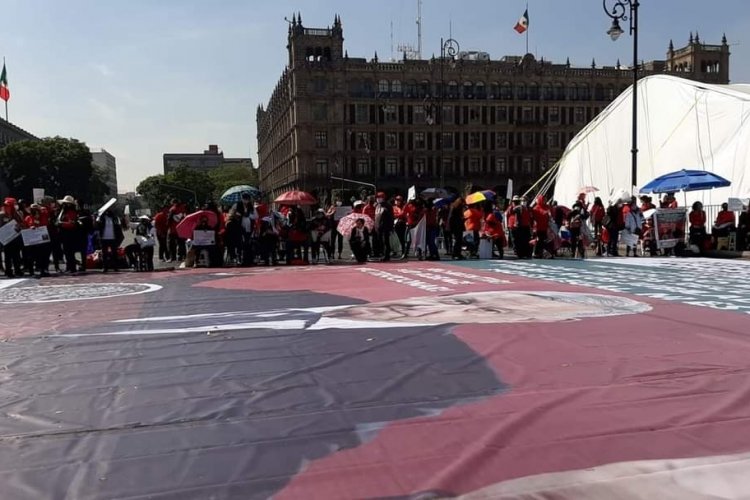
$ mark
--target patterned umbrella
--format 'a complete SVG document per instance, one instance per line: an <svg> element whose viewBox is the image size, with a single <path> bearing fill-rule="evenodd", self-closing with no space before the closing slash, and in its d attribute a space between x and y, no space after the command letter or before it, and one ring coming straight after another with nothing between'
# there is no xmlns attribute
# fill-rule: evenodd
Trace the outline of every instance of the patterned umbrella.
<svg viewBox="0 0 750 500"><path fill-rule="evenodd" d="M337 227L337 231L345 237L349 237L356 224L358 219L363 219L366 227L371 232L374 228L374 222L372 218L364 214L358 213L352 213L341 218L338 223Z"/></svg>
<svg viewBox="0 0 750 500"><path fill-rule="evenodd" d="M484 192L476 192L471 194L466 197L465 202L468 205L479 203L486 201L489 199Z"/></svg>
<svg viewBox="0 0 750 500"><path fill-rule="evenodd" d="M290 191L282 194L274 200L276 203L288 205L314 205L318 203L316 198L309 193L302 191Z"/></svg>
<svg viewBox="0 0 750 500"><path fill-rule="evenodd" d="M427 188L420 193L420 197L424 199L447 198L445 197L451 196L449 192L442 188Z"/></svg>
<svg viewBox="0 0 750 500"><path fill-rule="evenodd" d="M261 191L255 187L248 185L239 185L228 188L221 196L220 200L223 205L232 205L239 202L243 193L247 193L252 197L258 199L261 195Z"/></svg>

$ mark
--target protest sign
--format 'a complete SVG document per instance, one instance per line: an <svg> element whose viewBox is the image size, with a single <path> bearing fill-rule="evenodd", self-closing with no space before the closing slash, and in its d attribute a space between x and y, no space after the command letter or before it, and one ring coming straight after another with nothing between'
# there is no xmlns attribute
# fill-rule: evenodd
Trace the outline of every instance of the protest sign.
<svg viewBox="0 0 750 500"><path fill-rule="evenodd" d="M194 230L193 235L193 246L211 246L215 245L215 231L209 230Z"/></svg>
<svg viewBox="0 0 750 500"><path fill-rule="evenodd" d="M32 198L35 204L36 203L40 203L42 202L44 197L45 197L45 189L41 188L33 188L32 191Z"/></svg>
<svg viewBox="0 0 750 500"><path fill-rule="evenodd" d="M683 208L666 209L658 208L654 216L654 224L657 247L661 249L668 248L672 248L679 242L684 240L687 217L687 210Z"/></svg>
<svg viewBox="0 0 750 500"><path fill-rule="evenodd" d="M43 226L37 228L25 229L21 231L24 247L33 246L48 243L50 242L50 239L47 227Z"/></svg>
<svg viewBox="0 0 750 500"><path fill-rule="evenodd" d="M12 221L0 227L0 245L6 245L15 239L20 233L16 230L17 224L13 221Z"/></svg>

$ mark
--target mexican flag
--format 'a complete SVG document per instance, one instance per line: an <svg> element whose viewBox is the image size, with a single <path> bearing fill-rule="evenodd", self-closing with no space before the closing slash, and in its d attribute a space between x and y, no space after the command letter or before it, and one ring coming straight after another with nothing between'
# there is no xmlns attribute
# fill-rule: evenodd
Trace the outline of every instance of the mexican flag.
<svg viewBox="0 0 750 500"><path fill-rule="evenodd" d="M529 22L528 9L526 9L524 13L515 26L514 30L521 34L528 30Z"/></svg>
<svg viewBox="0 0 750 500"><path fill-rule="evenodd" d="M7 102L10 98L10 92L8 86L7 73L5 63L3 63L2 73L0 73L0 99L1 99Z"/></svg>

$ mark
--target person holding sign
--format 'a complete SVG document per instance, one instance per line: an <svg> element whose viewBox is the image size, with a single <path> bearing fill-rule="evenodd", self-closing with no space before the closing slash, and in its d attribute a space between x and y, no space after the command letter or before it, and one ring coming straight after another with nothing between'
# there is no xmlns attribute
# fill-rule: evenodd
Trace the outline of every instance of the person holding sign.
<svg viewBox="0 0 750 500"><path fill-rule="evenodd" d="M42 242L34 245L27 245L24 251L29 252L37 271L40 277L46 277L50 276L48 270L51 251L51 245L49 235L47 228L49 215L45 208L37 204L32 204L29 213L25 218L24 223L27 231L32 231L40 236L37 240Z"/></svg>
<svg viewBox="0 0 750 500"><path fill-rule="evenodd" d="M23 273L21 255L22 245L23 247L21 238L17 237L22 226L22 220L18 210L18 205L16 199L8 197L4 201L0 215L0 227L5 228L10 234L12 230L6 229L15 227L16 236L11 235L3 244L3 251L5 267L5 276L9 278L13 278L17 275L22 277Z"/></svg>

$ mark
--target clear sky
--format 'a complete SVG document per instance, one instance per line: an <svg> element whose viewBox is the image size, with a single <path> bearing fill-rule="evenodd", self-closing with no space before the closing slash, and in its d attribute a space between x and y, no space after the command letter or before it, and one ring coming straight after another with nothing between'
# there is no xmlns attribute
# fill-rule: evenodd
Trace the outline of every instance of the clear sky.
<svg viewBox="0 0 750 500"><path fill-rule="evenodd" d="M285 16L300 10L305 27L327 27L337 12L342 18L346 48L352 57L372 57L376 50L381 61L391 56L390 25L393 21L395 43L416 43L416 0L272 0L3 0L1 9L0 56L6 56L12 97L9 106L10 121L39 136L59 135L78 138L93 148L105 148L116 156L120 191L132 190L143 177L161 172L163 152L201 152L210 144L218 144L228 157L251 156L256 162L255 109L259 103L265 104L287 61ZM750 0L640 0L640 59L664 59L670 37L678 48L687 43L690 30L699 32L704 43L718 43L725 31L731 47L730 76L733 82L750 83L750 13ZM563 63L568 56L573 65L613 65L619 57L623 65L632 59L632 40L625 35L615 44L605 35L610 23L599 0L529 0L530 51L543 58ZM525 52L525 38L511 29L526 7L526 0L423 0L423 56L439 53L440 37L448 35L450 25L463 50L485 50L494 58Z"/></svg>

